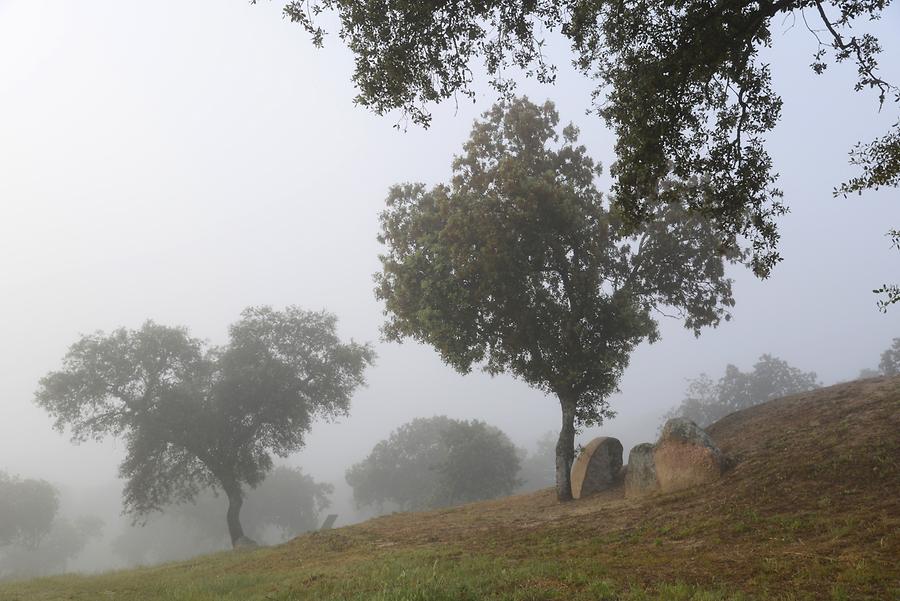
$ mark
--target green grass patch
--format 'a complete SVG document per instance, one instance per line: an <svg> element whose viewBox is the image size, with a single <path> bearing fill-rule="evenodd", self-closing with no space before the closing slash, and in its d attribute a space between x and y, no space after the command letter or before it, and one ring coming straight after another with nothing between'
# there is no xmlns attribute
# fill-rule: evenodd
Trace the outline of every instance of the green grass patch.
<svg viewBox="0 0 900 601"><path fill-rule="evenodd" d="M285 569L280 558L269 549L251 553L221 554L193 562L92 576L65 576L8 584L0 587L0 598L4 601L95 601L107 599L118 601L338 601L553 601L745 601L751 597L717 588L710 589L681 583L645 585L612 582L606 578L606 570L587 561L510 560L487 555L463 554L455 550L393 551L368 559L341 558L334 561ZM248 572L245 559L258 569ZM272 559L273 570L266 569L267 557Z"/></svg>

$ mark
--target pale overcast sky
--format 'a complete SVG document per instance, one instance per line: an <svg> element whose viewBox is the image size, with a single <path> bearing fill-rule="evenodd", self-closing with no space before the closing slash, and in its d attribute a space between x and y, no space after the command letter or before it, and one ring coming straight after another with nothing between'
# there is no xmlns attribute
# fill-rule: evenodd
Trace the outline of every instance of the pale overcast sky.
<svg viewBox="0 0 900 601"><path fill-rule="evenodd" d="M314 427L307 449L289 461L322 479L339 482L346 467L361 458L392 429L414 417L438 414L487 420L527 447L546 430L559 429L557 402L507 377L454 374L428 347L378 343L382 308L372 295L372 275L378 268L377 217L390 184L407 181L441 182L476 116L496 98L483 86L475 104L439 106L430 130L393 128L396 117L377 117L352 104L352 58L333 36L317 51L300 28L282 20L278 1L252 6L245 0L131 2L127 0L0 0L0 470L73 485L100 485L114 477L122 448L116 443L72 445L31 402L39 378L54 368L80 333L140 325L145 319L186 327L217 344L245 306L259 304L325 309L338 314L342 335L376 343L379 358L347 419ZM816 44L804 27L785 22L770 53L776 88L784 95L784 116L769 145L792 213L781 220L783 262L764 283L738 268L734 320L696 339L676 321L663 322L663 341L639 348L612 404L621 414L602 431L621 438L626 447L653 437L661 414L681 398L686 379L705 371L717 377L729 362L748 370L760 353L772 353L831 382L853 378L861 368L876 366L879 354L900 331L900 306L884 315L876 310L872 288L900 278L900 252L890 250L885 231L900 224L898 189L848 199L832 198L832 188L852 173L846 154L853 143L879 135L898 118L894 105L879 114L873 93L852 93L853 67L833 66L819 78L808 69ZM609 165L612 138L599 119L586 115L591 85L568 67L565 45L549 48L562 70L556 87L527 83L520 88L535 100L554 99L564 120L575 120L595 158ZM879 26L884 40L883 73L900 81L900 10L893 5Z"/></svg>

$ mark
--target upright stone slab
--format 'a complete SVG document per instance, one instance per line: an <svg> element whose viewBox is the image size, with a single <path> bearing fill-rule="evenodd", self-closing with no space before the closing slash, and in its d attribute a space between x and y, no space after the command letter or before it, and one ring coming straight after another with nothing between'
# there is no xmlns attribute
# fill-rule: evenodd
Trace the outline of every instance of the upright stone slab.
<svg viewBox="0 0 900 601"><path fill-rule="evenodd" d="M618 480L622 466L623 447L619 440L609 437L600 437L594 439L585 447L573 466L571 476L573 497L577 499L609 488Z"/></svg>
<svg viewBox="0 0 900 601"><path fill-rule="evenodd" d="M649 443L642 443L633 447L629 452L627 468L625 476L625 494L626 498L641 496L659 490L660 486L658 481L653 453L656 445Z"/></svg>
<svg viewBox="0 0 900 601"><path fill-rule="evenodd" d="M721 452L706 432L692 421L685 418L674 418L667 421L653 452L653 458L660 489L664 492L676 491L713 481L720 477L723 464Z"/></svg>

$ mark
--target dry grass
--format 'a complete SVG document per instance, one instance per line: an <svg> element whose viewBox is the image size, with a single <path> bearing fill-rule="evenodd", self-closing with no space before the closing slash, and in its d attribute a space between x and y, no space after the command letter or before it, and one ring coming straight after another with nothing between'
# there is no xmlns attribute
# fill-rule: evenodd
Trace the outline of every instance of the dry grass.
<svg viewBox="0 0 900 601"><path fill-rule="evenodd" d="M550 490L434 512L388 515L346 528L300 537L280 547L245 553L229 553L170 566L89 578L50 579L0 587L0 599L344 599L740 599L900 599L900 379L879 378L839 385L774 401L724 418L708 430L732 464L720 481L686 491L625 501L622 488L560 506ZM193 592L184 586L192 582L201 587Z"/></svg>

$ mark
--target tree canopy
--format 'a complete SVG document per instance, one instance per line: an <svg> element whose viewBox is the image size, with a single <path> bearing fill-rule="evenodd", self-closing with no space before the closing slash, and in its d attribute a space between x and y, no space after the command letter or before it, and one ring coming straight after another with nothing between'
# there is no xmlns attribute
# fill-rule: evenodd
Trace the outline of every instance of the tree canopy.
<svg viewBox="0 0 900 601"><path fill-rule="evenodd" d="M546 83L554 80L556 67L546 59L544 34L557 32L571 45L573 65L596 82L594 96L596 111L616 133L616 162L611 170L622 216L635 228L654 219L661 180L700 181L681 192L688 208L711 220L722 243L733 244L739 235L751 240L753 270L764 278L779 260L777 217L787 211L764 139L779 121L782 101L773 88L770 67L759 54L772 43L772 29L787 18L804 24L815 43L811 68L817 74L825 73L830 61L852 63L856 68L855 91L874 91L874 108L900 101L900 90L880 75L878 59L883 48L866 23L879 19L890 0L813 0L719 1L623 0L600 2L577 0L416 3L400 0L291 0L284 5L284 15L307 30L318 47L327 35L318 18L323 11L336 14L339 24L338 35L355 55L356 102L380 115L397 109L417 123L429 124L431 104L460 95L474 98L475 74L482 63L492 84L502 93L511 95L516 82L505 74L518 72ZM862 168L862 174L835 188L837 195L900 182L900 121L885 136L852 150L852 162Z"/></svg>
<svg viewBox="0 0 900 601"><path fill-rule="evenodd" d="M347 414L353 390L364 384L363 370L373 361L374 353L367 345L341 342L336 333L336 317L325 312L308 312L292 306L279 312L267 307L247 308L229 330L229 342L218 348L190 336L186 329L164 326L148 321L138 330L119 329L109 334L100 333L84 336L69 348L61 370L43 377L35 401L54 417L57 429L70 428L75 442L111 435L125 437L126 455L119 472L126 481L124 500L125 510L138 518L171 503L191 501L201 490L212 487L224 491L228 499L227 524L234 545L245 536L239 518L245 488L258 485L273 466L272 455L283 457L300 449L314 421Z"/></svg>
<svg viewBox="0 0 900 601"><path fill-rule="evenodd" d="M806 372L791 366L785 361L768 354L763 354L750 372L742 372L735 366L730 364L726 366L725 373L717 382L713 382L705 373L689 381L685 396L680 405L668 413L666 417L686 417L705 428L728 414L771 400L789 395L812 390L821 386L815 372Z"/></svg>
<svg viewBox="0 0 900 601"><path fill-rule="evenodd" d="M417 510L449 506L511 494L518 485L519 460L515 447L502 431L478 420L459 421L441 415L429 418L417 418L395 430L388 438L377 443L367 458L347 470L346 479L353 489L356 506L394 507L401 510Z"/></svg>
<svg viewBox="0 0 900 601"><path fill-rule="evenodd" d="M447 363L464 374L478 365L491 374L506 372L560 399L564 423L557 449L557 488L561 499L570 498L569 468L574 459L575 424L596 424L611 414L608 401L637 343L659 338L654 312L666 308L679 315L694 333L728 318L727 308L733 304L730 279L725 276L725 262L742 258L732 247L722 245L707 221L687 214L679 192L696 184L672 181L662 183L652 221L639 233L622 222L616 198L607 205L595 185L599 168L577 142L578 130L571 124L558 133L559 115L550 101L540 107L523 98L491 108L474 126L462 154L454 160L452 181L429 189L420 183L393 186L381 218L382 272L376 275L376 296L385 302L387 321L382 330L389 340L411 338L433 346Z"/></svg>

